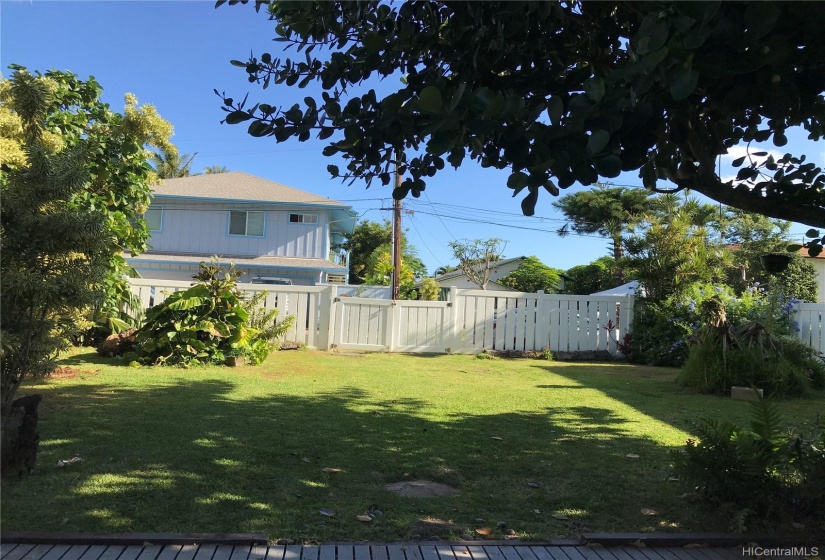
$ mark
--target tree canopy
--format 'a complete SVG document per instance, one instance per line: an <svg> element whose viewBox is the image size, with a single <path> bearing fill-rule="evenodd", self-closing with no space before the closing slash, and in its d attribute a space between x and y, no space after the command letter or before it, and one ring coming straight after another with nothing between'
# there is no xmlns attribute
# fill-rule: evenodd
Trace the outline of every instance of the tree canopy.
<svg viewBox="0 0 825 560"><path fill-rule="evenodd" d="M347 235L345 241L339 246L349 252L349 283L354 284L372 283L383 284L389 280L392 269L391 245L392 241L392 226L390 222L385 220L381 223L364 220L357 224L353 232ZM402 231L402 278L406 279L406 283L411 285L426 274L426 267L418 256L415 247L409 245L405 235Z"/></svg>
<svg viewBox="0 0 825 560"><path fill-rule="evenodd" d="M278 40L300 52L293 60L264 53L231 63L244 69L251 83L302 88L315 82L324 92L286 108L276 98L252 106L221 93L227 124L247 122L250 135L284 140L330 139L322 153L347 160L346 171L330 164L331 175L389 184L397 156L405 178L393 197L418 196L429 178L449 164L458 168L467 157L486 167L512 170L507 184L514 196L523 193L523 213L532 215L541 189L554 195L576 183L587 185L636 170L648 190L659 192L689 189L733 207L815 226L825 226L825 173L801 153L776 158L757 150L732 162L740 169L735 179L720 178L715 162L733 146L770 141L779 149L787 143L786 129L802 126L812 140L822 139L825 116L825 11L815 2L667 2L407 2L399 4L339 1L276 2L267 6ZM379 97L366 81L371 78L402 78L396 90Z"/></svg>
<svg viewBox="0 0 825 560"><path fill-rule="evenodd" d="M502 285L509 287L522 292L529 292L533 293L542 290L546 293L554 293L558 292L560 285L560 276L564 271L549 267L543 263L535 256L525 257L517 269L498 281Z"/></svg>
<svg viewBox="0 0 825 560"><path fill-rule="evenodd" d="M151 105L138 106L136 97L127 94L123 114L114 112L100 99L102 88L93 78L82 80L72 73L57 71L33 74L20 66L13 66L10 80L0 80L0 217L0 261L2 265L2 328L0 336L2 415L6 416L18 386L25 376L50 373L56 352L68 346L68 337L90 324L94 312L117 313L115 302L130 293L124 277L128 270L122 252L142 252L150 233L141 215L149 205L150 185L156 178L147 162L149 155L146 145L170 151L171 124L162 119Z"/></svg>

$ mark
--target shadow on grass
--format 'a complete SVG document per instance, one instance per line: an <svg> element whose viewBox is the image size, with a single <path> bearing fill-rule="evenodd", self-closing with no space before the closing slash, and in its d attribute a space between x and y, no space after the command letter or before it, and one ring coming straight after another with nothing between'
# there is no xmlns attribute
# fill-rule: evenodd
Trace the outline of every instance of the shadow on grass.
<svg viewBox="0 0 825 560"><path fill-rule="evenodd" d="M472 528L504 520L523 537L537 539L596 531L706 530L692 508L679 499L674 485L667 483L667 450L652 440L633 434L625 419L608 409L588 406L548 407L544 413L511 413L481 416L459 411L440 423L421 416L432 404L416 398L381 400L357 387L343 387L336 392L297 396L269 394L252 399L238 399L235 381L201 378L193 372L191 380L178 378L137 390L101 383L50 387L41 406L41 453L34 475L3 487L2 525L6 530L189 532L266 532L273 538L324 540L399 540L416 520L429 517L447 520ZM452 498L416 499L398 497L383 489L387 483L423 478L459 487L462 495ZM378 510L382 513L368 526L355 520L356 514ZM54 464L77 453L84 461L59 470ZM64 365L99 363L85 355L62 361ZM656 520L640 515L640 509L653 507L663 512ZM327 519L318 513L321 508L333 509L337 516ZM570 522L550 517L556 512L568 514ZM322 471L325 466L342 470L334 474ZM642 460L627 459L628 454L641 455Z"/></svg>

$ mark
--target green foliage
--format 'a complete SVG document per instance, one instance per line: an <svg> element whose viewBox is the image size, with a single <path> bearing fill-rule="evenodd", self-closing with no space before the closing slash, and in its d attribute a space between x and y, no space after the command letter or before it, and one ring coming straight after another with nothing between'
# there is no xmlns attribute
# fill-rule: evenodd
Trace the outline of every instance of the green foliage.
<svg viewBox="0 0 825 560"><path fill-rule="evenodd" d="M517 269L498 281L502 285L509 287L522 292L529 292L533 293L543 289L545 293L556 293L559 288L560 276L561 270L551 268L545 265L535 256L531 256L524 259Z"/></svg>
<svg viewBox="0 0 825 560"><path fill-rule="evenodd" d="M741 428L727 422L703 419L693 425L700 441L689 439L683 449L672 453L673 465L682 483L692 490L697 491L709 505L734 513L734 527L740 530L747 528L760 529L774 525L777 520L817 521L823 519L822 501L825 497L825 487L821 477L825 470L825 426L820 425L811 436L788 435L776 404L765 398L752 403L752 417L750 430Z"/></svg>
<svg viewBox="0 0 825 560"><path fill-rule="evenodd" d="M291 329L295 322L295 316L290 315L278 323L277 316L280 311L276 308L268 310L263 307L268 292L260 292L242 303L244 309L248 315L247 324L253 331L249 345L244 350L243 355L247 356L252 364L259 364L264 361L272 349L278 349L280 344L279 340Z"/></svg>
<svg viewBox="0 0 825 560"><path fill-rule="evenodd" d="M419 196L429 178L449 164L458 168L467 157L486 167L512 170L507 185L514 195L523 194L523 213L532 215L541 189L553 195L577 182L586 186L637 169L647 190L656 190L664 179L718 201L755 212L819 226L825 225L825 175L820 167L794 155L738 158L734 163L742 168L733 181L719 177L715 161L733 146L772 140L775 146L785 146L787 128L802 125L813 142L823 137L825 110L821 80L815 71L825 49L825 15L815 3L731 2L583 3L491 2L425 3L278 2L269 4L268 15L275 20L277 39L302 51L295 59L264 54L230 62L247 74L249 81L264 86L305 88L311 83L323 91L291 107L241 101L220 93L228 124L246 123L251 136L309 141L317 129L317 138L328 141L323 155L341 157L347 162L346 171L330 166L332 176L390 184L399 153L405 178L393 197ZM383 96L362 85L365 80L392 76L402 69L403 80Z"/></svg>
<svg viewBox="0 0 825 560"><path fill-rule="evenodd" d="M803 258L795 256L790 262L786 270L781 273L767 276L766 281L777 290L788 296L807 302L817 302L818 298L818 286L816 278L817 275L815 267L809 262Z"/></svg>
<svg viewBox="0 0 825 560"><path fill-rule="evenodd" d="M161 179L168 179L184 177L191 175L191 166L197 154L179 154L176 148L172 150L163 150L151 153L150 158L156 173Z"/></svg>
<svg viewBox="0 0 825 560"><path fill-rule="evenodd" d="M101 100L102 88L93 78L82 80L72 73L59 71L31 74L24 67L13 65L11 78L0 81L0 140L3 150L0 167L0 214L2 221L2 340L2 413L4 417L21 381L28 375L36 376L51 373L55 355L66 347L70 338L92 326L94 320L107 321L114 330L126 325L121 307L130 298L125 276L128 271L122 252L144 251L149 234L141 215L148 205L152 175L145 146L168 148L172 128L151 106L138 107L135 97L127 94L123 115L115 112Z"/></svg>
<svg viewBox="0 0 825 560"><path fill-rule="evenodd" d="M350 283L355 284L374 283L380 285L389 285L390 280L388 275L391 270L392 225L388 220L381 223L365 220L358 223L351 234L347 235L345 241L339 247L349 252ZM402 269L402 276L408 276L408 284L415 279L422 278L426 273L426 267L417 255L415 247L409 245L402 231L402 260L406 265L407 275Z"/></svg>
<svg viewBox="0 0 825 560"><path fill-rule="evenodd" d="M419 289L419 299L427 301L434 301L438 300L441 292L441 287L437 281L432 278L425 278L421 283Z"/></svg>
<svg viewBox="0 0 825 560"><path fill-rule="evenodd" d="M565 282L564 294L587 295L612 288L616 286L615 260L611 257L602 257L586 265L578 265L567 270L565 274L572 279Z"/></svg>

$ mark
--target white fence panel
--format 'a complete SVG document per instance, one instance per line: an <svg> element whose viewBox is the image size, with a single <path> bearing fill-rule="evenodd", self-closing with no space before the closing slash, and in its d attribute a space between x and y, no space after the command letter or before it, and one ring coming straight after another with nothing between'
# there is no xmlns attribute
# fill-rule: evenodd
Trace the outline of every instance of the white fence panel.
<svg viewBox="0 0 825 560"><path fill-rule="evenodd" d="M385 351L390 348L389 337L392 331L389 329L390 311L393 306L393 301L373 298L339 298L334 299L335 309L335 321L333 329L333 348L347 350Z"/></svg>
<svg viewBox="0 0 825 560"><path fill-rule="evenodd" d="M800 303L795 307L794 319L799 327L798 335L802 341L809 345L815 350L821 353L825 354L825 333L823 333L823 319L825 316L825 303Z"/></svg>
<svg viewBox="0 0 825 560"><path fill-rule="evenodd" d="M398 300L393 308L393 312L398 319L394 321L393 330L393 338L389 346L392 351L409 352L446 352L450 348L452 303L448 302L434 301L410 301Z"/></svg>

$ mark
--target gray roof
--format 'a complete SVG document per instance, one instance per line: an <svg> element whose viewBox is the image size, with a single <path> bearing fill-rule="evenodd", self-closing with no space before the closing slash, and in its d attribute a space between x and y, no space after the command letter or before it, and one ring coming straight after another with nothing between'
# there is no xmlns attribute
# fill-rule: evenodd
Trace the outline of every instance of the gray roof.
<svg viewBox="0 0 825 560"><path fill-rule="evenodd" d="M258 257L225 255L219 255L219 264L226 264L232 263L238 266L250 266L274 268L284 268L307 269L331 271L347 271L345 267L321 258L278 257L262 256ZM161 262L183 264L191 263L196 264L203 261L209 262L213 255L198 254L148 253L144 253L136 256L124 256L135 264L141 262Z"/></svg>
<svg viewBox="0 0 825 560"><path fill-rule="evenodd" d="M198 175L164 180L158 185L152 187L154 196L160 196L249 201L273 202L318 205L333 207L349 208L350 205L241 172L227 172L225 173Z"/></svg>

